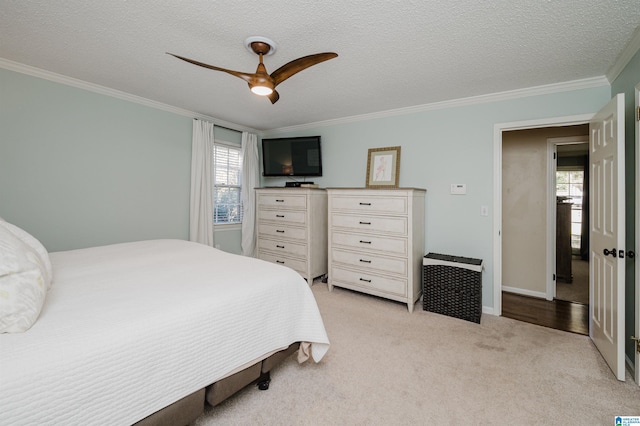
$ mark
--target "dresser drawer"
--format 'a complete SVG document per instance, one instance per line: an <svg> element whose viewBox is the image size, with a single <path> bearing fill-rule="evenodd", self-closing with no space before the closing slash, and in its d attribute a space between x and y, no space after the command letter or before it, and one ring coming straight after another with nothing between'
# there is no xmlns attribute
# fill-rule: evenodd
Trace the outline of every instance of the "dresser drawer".
<svg viewBox="0 0 640 426"><path fill-rule="evenodd" d="M289 223L303 225L306 223L306 212L302 211L284 211L264 210L260 210L258 215L258 219L263 220L282 223Z"/></svg>
<svg viewBox="0 0 640 426"><path fill-rule="evenodd" d="M259 250L265 250L270 251L276 253L280 253L300 257L305 257L307 253L307 244L280 240L273 240L265 238L259 238L257 244Z"/></svg>
<svg viewBox="0 0 640 426"><path fill-rule="evenodd" d="M259 250L258 251L258 258L263 260L282 265L289 267L295 270L300 273L304 276L306 274L307 264L305 260L294 259L284 256L280 256L276 254L269 253Z"/></svg>
<svg viewBox="0 0 640 426"><path fill-rule="evenodd" d="M360 287L365 290L371 289L399 296L406 296L407 292L407 279L398 279L383 277L374 274L370 274L343 269L335 266L332 270L330 279L332 284L340 285L340 282L351 286Z"/></svg>
<svg viewBox="0 0 640 426"><path fill-rule="evenodd" d="M376 270L387 273L407 276L407 259L397 258L385 256L372 255L368 253L362 253L333 249L331 255L331 260L336 263L340 263L367 270Z"/></svg>
<svg viewBox="0 0 640 426"><path fill-rule="evenodd" d="M301 228L288 226L284 224L269 224L260 222L258 225L258 236L270 236L280 238L303 240L307 239L307 228Z"/></svg>
<svg viewBox="0 0 640 426"><path fill-rule="evenodd" d="M408 254L408 240L404 238L383 237L371 235L355 233L341 232L334 231L331 235L331 239L332 245L347 247L359 250L383 252L394 255L405 256Z"/></svg>
<svg viewBox="0 0 640 426"><path fill-rule="evenodd" d="M338 228L346 228L366 232L389 234L403 236L407 235L408 229L408 221L407 217L384 217L342 214L334 213L331 215L332 226Z"/></svg>
<svg viewBox="0 0 640 426"><path fill-rule="evenodd" d="M406 215L408 211L407 201L407 197L400 197L368 196L365 195L361 196L334 196L332 199L332 211L351 211L361 213L389 214L398 215Z"/></svg>
<svg viewBox="0 0 640 426"><path fill-rule="evenodd" d="M260 207L273 208L298 209L306 209L306 201L307 199L305 195L279 194L258 194L258 198L257 202Z"/></svg>

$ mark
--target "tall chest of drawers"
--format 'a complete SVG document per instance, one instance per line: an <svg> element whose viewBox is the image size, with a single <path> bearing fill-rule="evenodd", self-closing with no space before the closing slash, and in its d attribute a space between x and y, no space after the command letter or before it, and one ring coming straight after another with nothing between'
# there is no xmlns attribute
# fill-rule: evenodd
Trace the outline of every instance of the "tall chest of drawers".
<svg viewBox="0 0 640 426"><path fill-rule="evenodd" d="M328 191L328 252L329 256L328 281L330 291L336 286L342 287L406 303L409 311L413 312L414 305L422 293L421 275L424 250L425 190L414 188L379 189L331 188Z"/></svg>
<svg viewBox="0 0 640 426"><path fill-rule="evenodd" d="M314 278L327 273L327 194L324 189L308 188L261 188L256 190L257 214L257 254L258 258L290 267L300 273L307 281L310 286Z"/></svg>

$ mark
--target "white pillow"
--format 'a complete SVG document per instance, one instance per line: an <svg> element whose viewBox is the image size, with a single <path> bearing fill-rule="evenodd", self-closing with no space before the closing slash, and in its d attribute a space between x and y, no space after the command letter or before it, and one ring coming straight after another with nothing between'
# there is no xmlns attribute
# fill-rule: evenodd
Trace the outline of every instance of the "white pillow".
<svg viewBox="0 0 640 426"><path fill-rule="evenodd" d="M47 285L44 278L45 270L42 264L39 253L5 227L0 226L0 333L14 333L27 331L35 323L43 306L47 291Z"/></svg>
<svg viewBox="0 0 640 426"><path fill-rule="evenodd" d="M0 221L0 228L3 227L13 234L34 250L35 250L38 255L41 265L44 269L43 276L47 289L51 288L52 278L53 278L52 267L47 250L37 239L27 232L17 226L5 221Z"/></svg>

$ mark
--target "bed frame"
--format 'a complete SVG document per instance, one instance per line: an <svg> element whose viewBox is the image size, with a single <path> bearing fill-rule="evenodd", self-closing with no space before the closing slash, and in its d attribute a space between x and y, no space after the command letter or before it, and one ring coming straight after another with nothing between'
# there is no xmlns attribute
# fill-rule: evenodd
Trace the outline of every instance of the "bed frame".
<svg viewBox="0 0 640 426"><path fill-rule="evenodd" d="M171 426L188 425L194 421L203 414L206 402L212 406L216 406L246 386L255 382L260 390L267 390L270 382L270 373L273 368L298 350L301 343L296 342L286 349L279 351L256 363L242 370L189 395L137 422L134 426Z"/></svg>

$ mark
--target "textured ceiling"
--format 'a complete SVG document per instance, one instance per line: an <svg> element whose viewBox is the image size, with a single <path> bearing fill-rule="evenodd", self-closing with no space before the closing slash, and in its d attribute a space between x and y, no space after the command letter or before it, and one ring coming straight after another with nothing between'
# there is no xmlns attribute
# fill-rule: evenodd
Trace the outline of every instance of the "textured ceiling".
<svg viewBox="0 0 640 426"><path fill-rule="evenodd" d="M259 130L274 129L461 98L606 75L640 23L640 2L636 0L443 0L437 1L411 0L316 0L247 1L243 0L139 1L115 0L16 1L0 0L0 58L42 69ZM245 82L230 75L197 67L165 54L171 52L217 66L254 73L259 58L244 47L245 38L257 35L268 37L278 43L278 51L264 60L269 72L298 57L326 51L337 52L339 57L302 71L277 87L281 99L274 105L250 92Z"/></svg>

